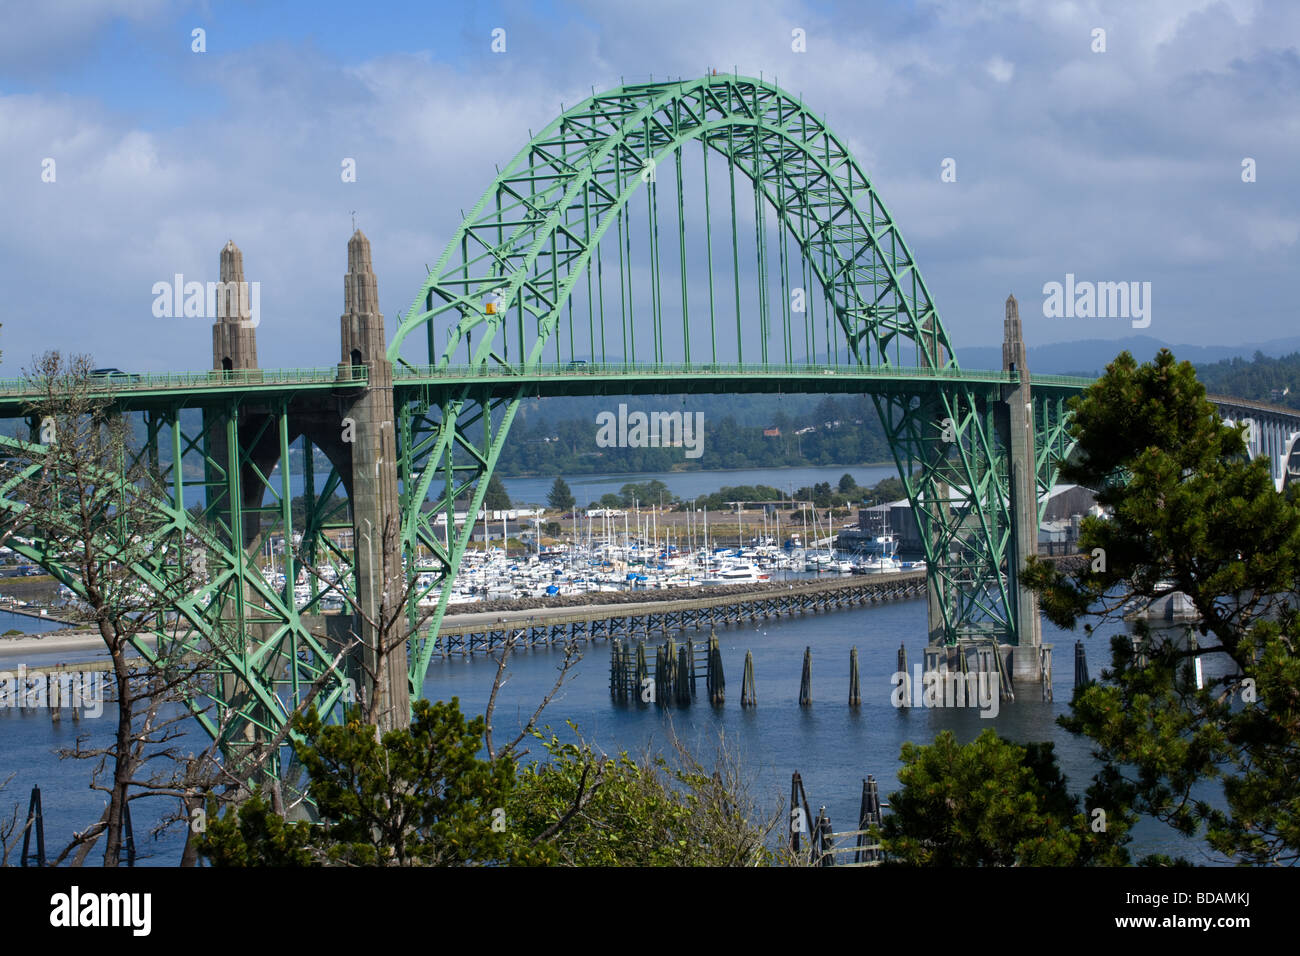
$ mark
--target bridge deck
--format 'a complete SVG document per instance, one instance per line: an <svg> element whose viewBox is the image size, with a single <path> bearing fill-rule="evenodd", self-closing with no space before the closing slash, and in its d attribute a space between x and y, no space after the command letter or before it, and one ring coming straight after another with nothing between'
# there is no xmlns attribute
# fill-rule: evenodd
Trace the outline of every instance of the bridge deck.
<svg viewBox="0 0 1300 956"><path fill-rule="evenodd" d="M1018 383L1018 373L995 370L940 369L887 366L748 364L679 364L570 362L536 366L526 372L504 367L443 366L439 367L399 365L394 368L394 385L400 396L410 390L471 384L485 386L493 392L512 392L523 383L531 395L745 392L771 391L909 393L938 391L950 382L993 387ZM363 387L367 381L365 368L338 367L122 374L102 378L103 388L95 397L124 399L137 408L181 397L196 405L237 394L242 397ZM0 381L0 417L16 417L41 394L27 379L4 379ZM1075 392L1092 383L1088 379L1063 376L1032 376L1033 386Z"/></svg>

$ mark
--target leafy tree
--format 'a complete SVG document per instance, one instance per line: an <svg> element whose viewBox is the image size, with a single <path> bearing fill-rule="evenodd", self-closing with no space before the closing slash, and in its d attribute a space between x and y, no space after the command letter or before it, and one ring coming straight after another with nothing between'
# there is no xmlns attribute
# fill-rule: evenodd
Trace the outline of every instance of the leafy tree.
<svg viewBox="0 0 1300 956"><path fill-rule="evenodd" d="M484 508L490 511L509 510L511 506L510 499L499 476L494 472L490 477L484 500Z"/></svg>
<svg viewBox="0 0 1300 956"><path fill-rule="evenodd" d="M551 509L563 512L571 510L577 503L568 485L562 477L556 477L548 496L548 504Z"/></svg>
<svg viewBox="0 0 1300 956"><path fill-rule="evenodd" d="M765 865L777 858L766 843L781 817L778 813L765 818L748 797L735 762L722 754L713 772L703 766L678 743L673 764L661 756L634 760L624 751L615 757L599 754L583 743L562 744L554 734L543 741L551 759L522 769L510 803L509 818L527 839L547 838L562 864L606 866L720 866Z"/></svg>
<svg viewBox="0 0 1300 956"><path fill-rule="evenodd" d="M1097 501L1111 512L1107 518L1084 518L1079 541L1090 559L1071 572L1029 559L1025 582L1040 592L1043 610L1058 626L1103 625L1176 591L1187 595L1198 617L1193 629L1153 629L1139 623L1135 639L1123 632L1111 638L1111 668L1100 681L1077 693L1063 725L1094 740L1116 797L1190 835L1204 826L1209 846L1245 863L1295 864L1300 861L1300 662L1295 642L1300 628L1292 595L1300 584L1300 510L1294 496L1276 493L1265 460L1247 461L1241 426L1224 426L1189 363L1178 364L1166 349L1141 368L1124 352L1073 406L1078 456L1062 468L1062 478L1098 489ZM1192 795L1221 780L1226 808ZM1196 688L1192 662L1200 659L1207 675L1203 689Z"/></svg>
<svg viewBox="0 0 1300 956"><path fill-rule="evenodd" d="M1105 831L1095 832L1075 799L1068 792L1051 743L1018 745L987 729L972 743L961 746L950 731L942 731L929 746L904 743L901 753L900 790L889 797L890 809L879 830L882 846L890 863L918 866L1122 865L1128 862L1127 833L1131 820L1120 810L1107 813Z"/></svg>
<svg viewBox="0 0 1300 956"><path fill-rule="evenodd" d="M838 483L838 490L841 494L850 495L854 493L858 487L855 479L849 473L845 473L840 479Z"/></svg>
<svg viewBox="0 0 1300 956"><path fill-rule="evenodd" d="M314 709L295 719L293 749L306 771L322 824L284 822L257 797L218 818L215 801L209 803L209 825L199 842L199 852L218 865L434 865L545 861L545 851L536 851L512 838L504 827L494 827L494 810L504 810L514 785L514 761L508 757L484 760L479 757L487 724L482 716L466 722L455 699L449 702L415 701L410 728L392 730L382 736L354 710L343 725L323 725Z"/></svg>

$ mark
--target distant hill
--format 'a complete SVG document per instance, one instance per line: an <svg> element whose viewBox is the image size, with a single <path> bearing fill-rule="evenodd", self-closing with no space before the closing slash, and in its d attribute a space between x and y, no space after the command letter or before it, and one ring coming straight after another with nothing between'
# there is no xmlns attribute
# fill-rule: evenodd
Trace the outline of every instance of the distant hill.
<svg viewBox="0 0 1300 956"><path fill-rule="evenodd" d="M1179 361L1188 360L1199 367L1238 358L1249 361L1258 353L1266 357L1276 358L1300 351L1300 336L1234 346L1208 346L1174 345L1152 337L1139 335L1120 339L1094 339L1028 347L1029 366L1032 373L1096 376L1121 352L1127 350L1141 363L1152 360L1161 348L1168 348ZM971 369L998 369L1002 364L1001 344L993 346L978 346L956 349L959 365Z"/></svg>

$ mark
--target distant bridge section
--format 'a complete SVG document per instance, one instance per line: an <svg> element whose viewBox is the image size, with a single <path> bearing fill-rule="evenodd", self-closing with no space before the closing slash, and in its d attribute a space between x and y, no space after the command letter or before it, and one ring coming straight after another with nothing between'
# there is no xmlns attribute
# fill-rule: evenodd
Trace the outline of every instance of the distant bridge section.
<svg viewBox="0 0 1300 956"><path fill-rule="evenodd" d="M1207 396L1218 408L1225 421L1231 423L1244 423L1248 426L1245 438L1252 457L1266 456L1269 460L1272 476L1279 492L1292 482L1300 481L1300 410L1263 402L1219 396Z"/></svg>

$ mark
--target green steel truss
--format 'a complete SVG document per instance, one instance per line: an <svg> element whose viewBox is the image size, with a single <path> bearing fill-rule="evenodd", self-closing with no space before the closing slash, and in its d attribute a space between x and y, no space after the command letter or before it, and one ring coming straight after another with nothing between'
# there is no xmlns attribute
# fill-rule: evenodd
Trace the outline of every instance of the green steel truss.
<svg viewBox="0 0 1300 956"><path fill-rule="evenodd" d="M997 424L1003 390L1019 381L1015 373L960 370L924 281L895 223L857 162L824 121L771 83L734 75L625 86L567 109L506 164L457 230L406 314L392 342L403 547L410 581L410 680L414 698L420 696L443 614L487 486L522 399L535 396L774 391L871 393L927 542L926 561L945 642L976 635L1017 643L1019 627L1006 569L1011 547L1006 455ZM155 486L159 542L205 554L207 583L177 606L168 639L211 656L212 698L192 702L205 728L229 750L278 733L295 707L309 703L336 719L358 675L347 667L331 669L340 638L320 613L330 588L309 574L295 596L299 560L336 572L339 587L351 587L350 474L321 422L336 422L340 399L366 383L355 370L313 369L151 375L115 382L107 393L120 413L138 416ZM1065 404L1087 381L1057 379L1033 389L1039 491L1045 491L1070 449ZM9 542L76 590L49 541ZM30 416L24 383L0 381L0 419ZM13 481L0 488L0 515L21 513L24 505ZM30 440L0 437L0 455L41 454ZM138 568L145 583L167 572L162 566Z"/></svg>
<svg viewBox="0 0 1300 956"><path fill-rule="evenodd" d="M626 86L592 97L564 113L529 141L483 193L428 276L389 349L399 377L438 373L462 380L468 370L503 384L465 420L469 389L427 385L401 422L405 544L409 553L433 554L438 571L425 600L439 598L429 631L435 633L471 531L467 521L453 540L447 533L456 499L469 495L468 512L476 514L506 431L522 398L542 374L562 363L633 361L705 369L733 357L742 364L756 328L760 367L783 367L824 354L822 365L957 371L953 351L922 277L892 217L848 149L819 117L771 83L735 76L711 76L699 80ZM944 641L975 633L1016 643L1019 629L1007 590L1009 517L1006 462L993 421L998 388L955 377L938 390L872 392L925 535L931 586L941 595ZM413 688L421 687L433 644L426 639L411 657ZM739 234L752 230L757 261L751 276L742 274ZM682 160L699 150L701 189L688 190ZM737 197L736 172L752 184L753 212ZM742 312L742 283L757 285L757 309ZM648 270L632 269L632 245L648 250ZM663 281L675 260L680 290L667 291ZM727 200L710 200L710 168L726 166L712 184ZM1050 480L1051 445L1045 446L1039 480ZM686 219L703 224L703 234L687 238ZM795 289L805 294L804 308L796 311ZM692 241L697 275L688 275ZM730 283L714 274L728 263ZM819 341L818 303L826 325ZM632 282L645 286L638 302Z"/></svg>
<svg viewBox="0 0 1300 956"><path fill-rule="evenodd" d="M147 457L152 481L132 493L148 502L157 518L147 529L124 529L124 533L147 536L149 559L136 561L133 570L142 587L163 595L184 566L200 584L173 604L174 615L141 634L134 644L144 658L155 660L158 646L203 660L199 680L209 692L187 702L202 726L227 752L275 737L298 705L314 704L327 715L354 693L356 675L334 664L341 646L336 636L327 636L318 614L323 588L313 589L309 600L295 601L296 558L280 543L293 535L291 475L305 464L307 488L312 486L313 447L305 437L297 440L292 410L296 397L268 389L206 397L197 408L192 396L111 399L118 412L136 417L144 438L137 454ZM333 471L322 493L308 497L305 514L298 517L304 551L324 567L330 554L337 556L341 582L349 582L350 559L324 532L338 523L339 501L329 496L338 479ZM39 468L47 450L33 427L29 439L0 435L0 457L8 463L0 489L0 520L21 516L27 505L21 498L22 480ZM80 597L83 583L69 567L57 527L42 534L18 533L5 543L41 566ZM275 555L264 557L270 540L278 541Z"/></svg>

